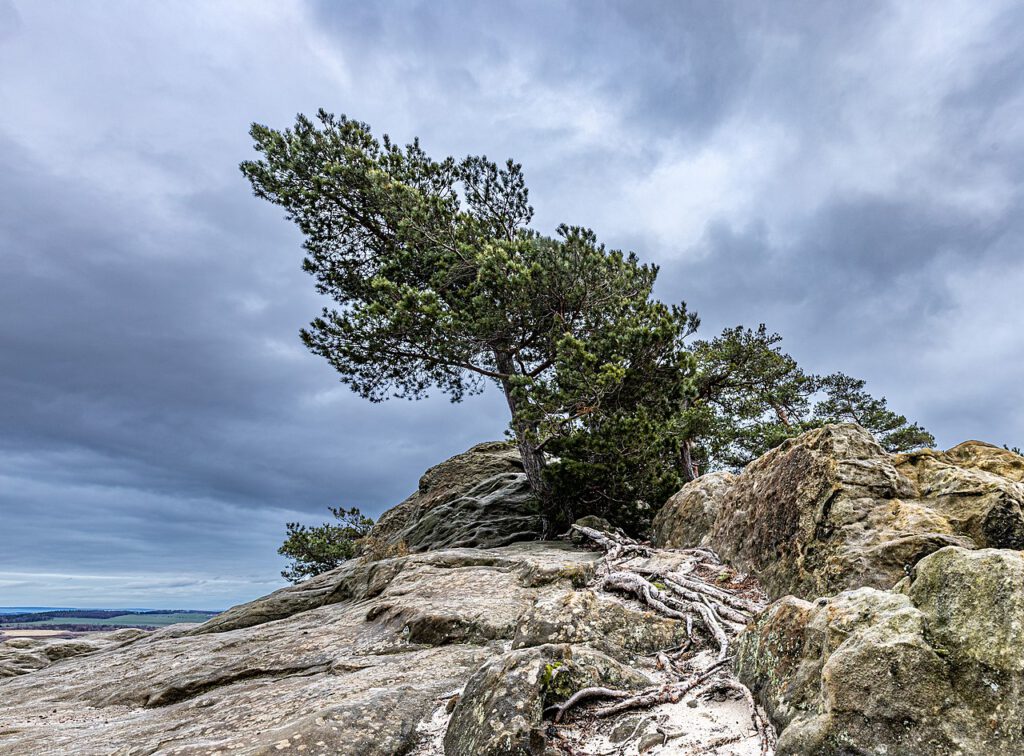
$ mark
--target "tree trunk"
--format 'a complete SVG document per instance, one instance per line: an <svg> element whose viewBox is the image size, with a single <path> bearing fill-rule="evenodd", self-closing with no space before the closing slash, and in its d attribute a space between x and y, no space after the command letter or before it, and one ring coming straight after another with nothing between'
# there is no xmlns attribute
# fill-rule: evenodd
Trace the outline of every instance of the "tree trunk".
<svg viewBox="0 0 1024 756"><path fill-rule="evenodd" d="M511 416L511 423L526 475L531 488L543 503L548 492L543 476L545 461L544 453L537 448L538 444L529 427L522 419L516 398L513 394L509 379L501 378L501 385ZM506 354L495 353L496 366L499 372L507 376L513 375L515 370L511 357Z"/></svg>
<svg viewBox="0 0 1024 756"><path fill-rule="evenodd" d="M695 480L698 476L698 471L697 466L693 460L692 453L692 441L688 439L683 442L681 453L684 478L688 482Z"/></svg>

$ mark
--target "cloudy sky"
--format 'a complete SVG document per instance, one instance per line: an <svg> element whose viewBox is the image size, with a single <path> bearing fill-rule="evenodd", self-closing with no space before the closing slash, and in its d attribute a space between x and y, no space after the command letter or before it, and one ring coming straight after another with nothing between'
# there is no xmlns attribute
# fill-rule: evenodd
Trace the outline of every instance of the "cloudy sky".
<svg viewBox="0 0 1024 756"><path fill-rule="evenodd" d="M592 226L602 239L662 265L659 294L700 311L706 336L727 325L767 323L806 368L855 374L948 446L968 438L1024 445L1022 298L1024 294L1024 7L1013 2L600 2L560 3L356 2L67 2L0 0L0 605L223 607L281 586L278 547L287 520L321 521L328 505L358 506L375 515L411 492L422 469L479 441L501 436L504 407L494 392L456 406L444 398L370 405L343 389L327 364L303 350L296 333L321 306L300 266L300 238L276 208L254 199L236 164L253 156L247 130L253 120L280 127L321 107L358 118L404 142L417 134L432 154L511 156L524 163L539 230L550 233L560 221Z"/></svg>

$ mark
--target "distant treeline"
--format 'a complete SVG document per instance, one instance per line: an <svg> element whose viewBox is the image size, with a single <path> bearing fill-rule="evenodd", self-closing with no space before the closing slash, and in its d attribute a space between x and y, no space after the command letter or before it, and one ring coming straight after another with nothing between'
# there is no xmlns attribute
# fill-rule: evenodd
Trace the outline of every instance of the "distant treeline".
<svg viewBox="0 0 1024 756"><path fill-rule="evenodd" d="M33 624L45 621L63 618L76 619L108 619L116 617L179 614L191 614L207 616L215 613L201 610L158 610L136 611L114 610L58 610L54 611L0 615L0 625ZM51 626L55 629L72 629L70 623L67 628L63 625L57 626ZM95 625L88 625L89 628L95 628Z"/></svg>
<svg viewBox="0 0 1024 756"><path fill-rule="evenodd" d="M120 626L116 625L78 624L72 623L46 624L43 629L48 631L79 632L90 632L120 630L124 629L157 630L161 626L144 624ZM31 623L9 624L5 622L0 627L0 631L36 630L40 629L40 625Z"/></svg>

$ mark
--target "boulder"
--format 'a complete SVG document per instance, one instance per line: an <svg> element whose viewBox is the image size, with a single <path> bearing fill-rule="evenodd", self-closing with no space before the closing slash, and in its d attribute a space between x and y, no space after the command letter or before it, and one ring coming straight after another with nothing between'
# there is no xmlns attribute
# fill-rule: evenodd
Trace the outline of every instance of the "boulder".
<svg viewBox="0 0 1024 756"><path fill-rule="evenodd" d="M372 529L368 540L371 550L386 555L403 551L418 552L434 549L467 547L493 548L524 540L535 540L544 536L545 524L528 484L518 451L510 443L491 442L478 445L429 469L420 479L418 490L401 503L384 513Z"/></svg>
<svg viewBox="0 0 1024 756"><path fill-rule="evenodd" d="M726 474L705 475L685 487L662 509L654 523L654 542L661 547L709 546L734 567L757 574L771 596L796 595L807 599L863 586L887 589L903 578L920 559L946 546L1024 549L1024 466L1019 455L979 442L967 442L945 452L929 450L899 455L887 454L867 431L853 424L826 425L789 440L749 464L737 477Z"/></svg>
<svg viewBox="0 0 1024 756"><path fill-rule="evenodd" d="M658 512L652 524L652 541L657 544L670 544L674 547L684 544L688 546L704 545L710 531L719 513L719 506L725 495L736 480L736 475L726 471L706 473L685 486L668 500Z"/></svg>
<svg viewBox="0 0 1024 756"><path fill-rule="evenodd" d="M737 672L764 707L780 732L779 755L900 754L904 756L934 756L982 754L997 756L1024 753L1024 557L1017 551L946 547L920 560L899 592L860 588L810 603L792 596L776 601L738 639Z"/></svg>
<svg viewBox="0 0 1024 756"><path fill-rule="evenodd" d="M583 646L543 645L509 652L488 662L470 678L453 711L444 740L444 756L527 756L544 753L545 737L541 714L546 706L563 701L576 691L586 687L603 686L621 689L639 688L651 684L647 677L601 653Z"/></svg>

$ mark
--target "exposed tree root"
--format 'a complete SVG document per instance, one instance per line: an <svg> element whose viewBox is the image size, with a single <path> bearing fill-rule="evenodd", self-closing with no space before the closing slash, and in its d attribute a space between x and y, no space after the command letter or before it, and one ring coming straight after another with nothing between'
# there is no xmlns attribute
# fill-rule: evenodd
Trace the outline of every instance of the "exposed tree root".
<svg viewBox="0 0 1024 756"><path fill-rule="evenodd" d="M636 708L645 708L664 703L676 703L681 700L683 696L707 682L715 676L721 673L721 668L727 663L728 659L723 659L716 662L700 674L693 677L686 681L645 690L618 703L594 711L596 717L603 718Z"/></svg>
<svg viewBox="0 0 1024 756"><path fill-rule="evenodd" d="M571 529L592 540L605 550L604 564L609 568L620 562L633 557L648 557L653 553L651 549L630 539L583 526L573 525Z"/></svg>
<svg viewBox="0 0 1024 756"><path fill-rule="evenodd" d="M739 693L746 703L753 727L759 737L761 744L762 755L773 753L776 741L774 729L767 721L756 704L750 691L745 685L732 678L726 678L717 682L713 689L705 691L709 694L717 690L730 690Z"/></svg>
<svg viewBox="0 0 1024 756"><path fill-rule="evenodd" d="M553 719L555 723L559 723L567 712L584 701L593 699L604 698L628 698L631 694L627 692L603 687L590 687L579 690L574 694L561 705L550 707L545 713L554 709L554 715Z"/></svg>
<svg viewBox="0 0 1024 756"><path fill-rule="evenodd" d="M592 710L593 717L604 718L626 711L677 702L692 691L703 689L707 693L718 690L735 692L742 696L750 713L751 725L760 742L762 756L774 754L776 738L774 730L756 704L749 689L736 679L730 668L730 641L754 614L763 608L762 604L739 595L722 586L711 585L699 576L698 565L722 566L716 554L708 549L700 548L681 551L690 560L664 574L642 565L630 566L626 563L637 557L651 557L653 549L623 536L574 525L572 529L597 544L606 552L598 572L601 590L626 593L663 616L686 622L688 642L675 649L664 649L654 654L658 665L672 681L637 693L597 687L580 690L561 705L552 708L555 723L561 722L569 711L585 702L602 699L620 699L615 703ZM674 663L701 641L693 632L693 618L698 617L701 626L717 647L717 660L701 669L687 671L684 677Z"/></svg>

